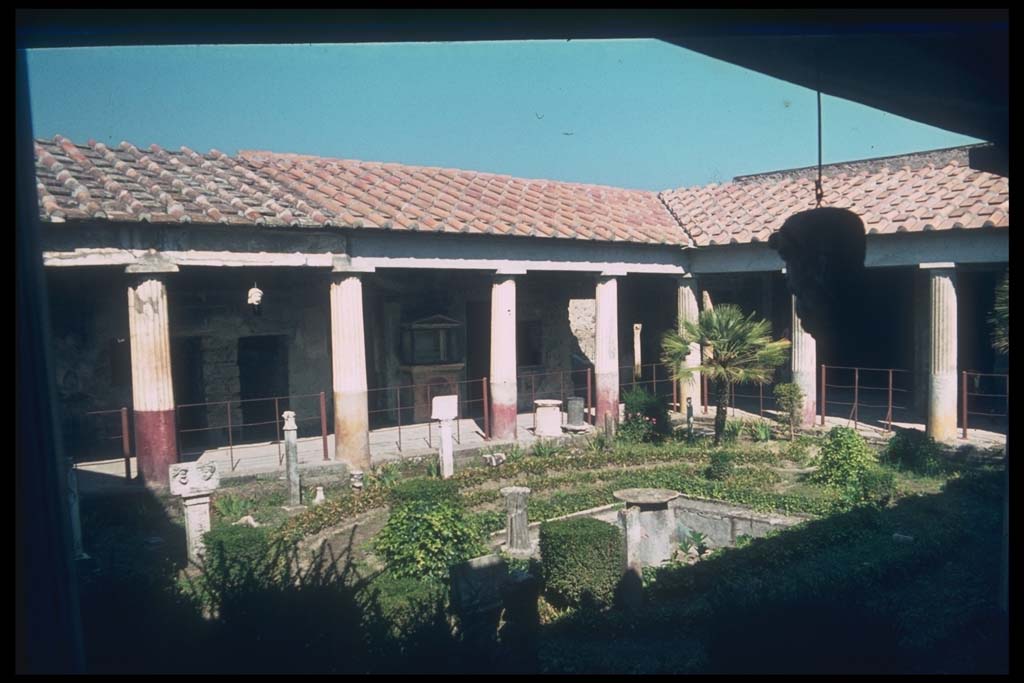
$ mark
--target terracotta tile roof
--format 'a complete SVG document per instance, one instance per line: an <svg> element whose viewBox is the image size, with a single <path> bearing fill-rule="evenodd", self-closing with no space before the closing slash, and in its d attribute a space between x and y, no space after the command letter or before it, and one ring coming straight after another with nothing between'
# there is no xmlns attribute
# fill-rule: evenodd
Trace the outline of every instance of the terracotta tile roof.
<svg viewBox="0 0 1024 683"><path fill-rule="evenodd" d="M203 156L186 148L171 153L154 145L144 151L124 141L114 150L91 140L83 146L57 135L52 141L36 140L37 182L41 219L53 222L94 219L121 221L183 222L312 227L327 226L452 233L507 235L685 245L690 241L653 192L572 183L537 180L459 170L366 162L264 152L243 152L234 157L213 150Z"/></svg>
<svg viewBox="0 0 1024 683"><path fill-rule="evenodd" d="M898 157L885 164L874 163L870 169L858 171L854 163L823 171L824 206L850 209L861 216L868 234L883 234L966 228L1009 227L1008 178L970 169L964 161L950 160L943 165L927 164L916 168L898 165ZM736 243L764 242L793 213L814 207L814 183L810 176L802 171L789 174L779 173L739 178L729 183L664 191L659 196L698 247Z"/></svg>

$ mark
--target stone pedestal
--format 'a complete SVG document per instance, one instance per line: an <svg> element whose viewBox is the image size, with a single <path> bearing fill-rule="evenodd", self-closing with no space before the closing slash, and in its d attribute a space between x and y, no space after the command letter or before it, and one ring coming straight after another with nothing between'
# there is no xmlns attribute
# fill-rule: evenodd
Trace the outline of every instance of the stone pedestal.
<svg viewBox="0 0 1024 683"><path fill-rule="evenodd" d="M440 442L439 461L442 478L449 479L454 473L452 421L457 416L458 402L458 395L450 395L448 396L438 396L433 398L431 418L440 421Z"/></svg>
<svg viewBox="0 0 1024 683"><path fill-rule="evenodd" d="M598 429L614 434L619 419L619 360L618 345L617 280L615 276L603 273L598 279L596 287L595 371L596 397L596 421Z"/></svg>
<svg viewBox="0 0 1024 683"><path fill-rule="evenodd" d="M922 268L927 267L930 298L928 401L926 433L938 441L949 441L956 438L958 392L957 379L957 299L955 285L955 266L951 263L937 264L922 264Z"/></svg>
<svg viewBox="0 0 1024 683"><path fill-rule="evenodd" d="M543 437L554 437L561 436L562 432L562 419L561 406L562 402L559 400L534 400L535 410L534 414L535 418L535 435Z"/></svg>
<svg viewBox="0 0 1024 683"><path fill-rule="evenodd" d="M805 426L813 426L817 412L817 368L816 343L813 337L804 330L796 311L795 298L791 297L792 325L792 338L791 357L792 381L799 386L804 396L801 424Z"/></svg>
<svg viewBox="0 0 1024 683"><path fill-rule="evenodd" d="M677 329L681 331L683 322L697 323L699 318L698 295L698 286L695 278L691 276L686 276L678 278L677 289ZM688 398L699 404L701 380L700 373L693 372L688 379L680 380L679 385L679 406L685 406ZM694 343L689 345L689 353L684 362L685 367L694 368L699 367L701 360L700 348L699 344Z"/></svg>
<svg viewBox="0 0 1024 683"><path fill-rule="evenodd" d="M133 408L134 412L135 444L139 476L146 485L167 486L168 467L177 461L177 450L173 388L171 368L167 295L163 272L149 272L148 268L141 272L137 267L129 266L127 270L136 280L127 290L131 354ZM177 271L177 266L165 265L169 272Z"/></svg>
<svg viewBox="0 0 1024 683"><path fill-rule="evenodd" d="M530 488L513 486L500 489L500 493L504 496L507 510L507 529L506 548L508 553L513 557L522 558L530 557L534 550L530 539L527 510Z"/></svg>
<svg viewBox="0 0 1024 683"><path fill-rule="evenodd" d="M518 393L517 389L516 308L516 273L499 272L494 276L491 297L491 348L489 385L491 405L491 437L498 440L514 440L516 436Z"/></svg>
<svg viewBox="0 0 1024 683"><path fill-rule="evenodd" d="M172 495L179 495L182 499L185 514L187 551L189 561L200 565L205 555L204 534L210 530L210 494L219 486L220 476L215 463L192 462L169 466L169 482Z"/></svg>
<svg viewBox="0 0 1024 683"><path fill-rule="evenodd" d="M627 507L619 513L619 523L623 529L626 543L626 557L627 567L634 572L646 566L656 566L671 558L679 541L675 514L668 506L669 502L679 496L679 492L657 489L627 489L613 492L615 498L626 502Z"/></svg>
<svg viewBox="0 0 1024 683"><path fill-rule="evenodd" d="M284 422L283 428L286 454L286 475L288 495L288 506L296 507L301 505L301 489L297 450L297 425L295 421L295 412L286 410L282 415Z"/></svg>
<svg viewBox="0 0 1024 683"><path fill-rule="evenodd" d="M346 462L351 469L370 469L366 363L365 356L362 282L360 273L347 270L333 272L330 293L331 323L331 348L334 402L335 459Z"/></svg>

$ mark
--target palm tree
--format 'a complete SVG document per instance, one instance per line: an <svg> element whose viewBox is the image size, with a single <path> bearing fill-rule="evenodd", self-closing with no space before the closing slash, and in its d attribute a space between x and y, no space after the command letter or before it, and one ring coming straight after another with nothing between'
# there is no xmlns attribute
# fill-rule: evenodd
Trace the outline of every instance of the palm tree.
<svg viewBox="0 0 1024 683"><path fill-rule="evenodd" d="M766 383L770 381L775 367L785 362L790 344L788 340L773 341L770 334L771 328L769 321L756 319L754 314L746 316L738 306L727 304L700 312L697 322L683 321L679 332L669 331L662 337L662 361L672 368L677 381L688 379L694 371L706 375L712 388L712 396L716 406L714 437L715 445L719 444L726 422L726 411L729 389L732 384L744 382ZM693 342L705 348L704 358L698 367L686 367L684 363Z"/></svg>

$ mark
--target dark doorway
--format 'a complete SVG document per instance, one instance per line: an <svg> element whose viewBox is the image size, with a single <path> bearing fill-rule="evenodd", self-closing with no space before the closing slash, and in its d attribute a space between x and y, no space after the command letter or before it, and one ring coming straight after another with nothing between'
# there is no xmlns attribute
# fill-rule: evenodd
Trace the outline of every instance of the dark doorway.
<svg viewBox="0 0 1024 683"><path fill-rule="evenodd" d="M286 335L241 337L238 341L238 360L241 404L243 424L241 431L242 438L246 440L273 440L277 438L277 422L279 415L275 407L274 397L284 397L288 395L288 344ZM287 401L279 400L276 407L282 412L287 408Z"/></svg>
<svg viewBox="0 0 1024 683"><path fill-rule="evenodd" d="M210 433L203 430L208 426L206 406L189 404L202 404L205 400L205 389L203 371L202 344L201 337L176 337L171 339L171 359L173 388L176 411L176 424L178 431L178 443L180 452L186 453L207 444Z"/></svg>
<svg viewBox="0 0 1024 683"><path fill-rule="evenodd" d="M489 376L490 370L490 301L466 303L467 318L466 332L467 338L466 345L467 379L478 379ZM472 382L468 384L469 394L468 412L472 415L482 414L483 389L480 382Z"/></svg>

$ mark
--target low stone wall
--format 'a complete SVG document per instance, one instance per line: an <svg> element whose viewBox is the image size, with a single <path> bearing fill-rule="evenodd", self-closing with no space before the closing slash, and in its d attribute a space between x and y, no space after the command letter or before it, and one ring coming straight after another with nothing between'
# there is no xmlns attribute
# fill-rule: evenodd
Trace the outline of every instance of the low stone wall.
<svg viewBox="0 0 1024 683"><path fill-rule="evenodd" d="M681 496L669 503L669 510L674 513L676 524L690 531L697 531L707 536L707 544L712 547L733 546L739 536L762 537L772 531L787 528L808 520L811 516L760 513L751 509L729 503L685 496ZM615 503L578 512L554 519L560 520L581 517L590 517L615 525L619 524L618 512L624 508L624 503ZM496 549L502 549L507 534L504 529L490 535L490 545ZM539 540L540 521L529 524L530 539L535 543Z"/></svg>

